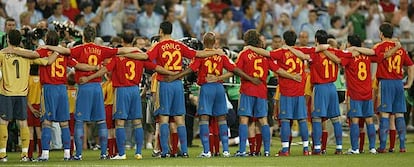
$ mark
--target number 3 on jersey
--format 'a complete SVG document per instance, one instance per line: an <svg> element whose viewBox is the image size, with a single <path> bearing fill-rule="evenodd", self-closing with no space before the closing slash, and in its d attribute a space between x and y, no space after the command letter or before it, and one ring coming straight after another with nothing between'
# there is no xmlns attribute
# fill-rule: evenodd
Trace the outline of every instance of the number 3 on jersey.
<svg viewBox="0 0 414 167"><path fill-rule="evenodd" d="M125 76L128 80L132 80L134 79L136 74L135 73L135 63L133 61L129 61L126 63L126 67L129 67L129 74L128 71L126 74L125 72Z"/></svg>
<svg viewBox="0 0 414 167"><path fill-rule="evenodd" d="M255 59L254 63L254 67L255 71L253 74L253 76L257 78L261 78L264 74L264 71L260 64L262 63L263 59Z"/></svg>
<svg viewBox="0 0 414 167"><path fill-rule="evenodd" d="M169 70L182 70L181 61L182 60L181 53L179 50L177 50L173 52L172 53L168 51L163 52L162 57L164 59L168 57L168 59L164 66L164 68L168 69ZM174 62L173 61L176 56L177 58ZM173 63L172 65L171 66L172 61Z"/></svg>

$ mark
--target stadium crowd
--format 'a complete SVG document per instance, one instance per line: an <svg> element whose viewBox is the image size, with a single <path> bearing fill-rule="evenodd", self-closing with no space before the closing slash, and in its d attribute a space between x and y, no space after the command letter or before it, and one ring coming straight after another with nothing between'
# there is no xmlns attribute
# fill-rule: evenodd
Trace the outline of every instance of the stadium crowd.
<svg viewBox="0 0 414 167"><path fill-rule="evenodd" d="M414 44L406 44L403 51L397 39L414 40L414 3L409 0L256 0L101 0L1 0L0 15L0 41L1 55L14 54L27 58L42 57L31 62L38 65L31 65L25 92L17 96L28 96L16 101L27 107L17 109L28 113L13 115L14 119L9 119L5 97L16 94L0 90L1 117L0 132L8 132L7 150L2 147L5 141L0 141L0 161L7 161L6 152L22 151L22 161L48 161L50 149L64 149L64 160L82 160L82 149L101 149L101 159L126 159L125 149L136 148L135 159L142 159L141 148L153 149L153 156L160 157L179 156L188 157L187 147L193 146L193 136L200 136L204 150L200 157L230 156L228 145L241 145L235 156L257 156L261 154L262 141L264 146L263 156L270 156L270 136L281 135L282 147L276 156L289 156L291 137L302 136L304 155L327 153L328 132L336 142L336 154L342 154L342 126L349 127L352 147L347 153L356 154L364 151L365 123L353 118L369 117L349 114L347 106L355 95L346 91L350 86L346 70L336 67L328 83L335 83L335 95L338 113L313 114L289 116L284 113L292 103L307 103L307 112L312 111L315 93L326 88L315 86L312 93L310 82L314 85L325 83L324 79L311 81L306 74L299 76L287 67L270 63L264 75L249 74L243 67L240 59L249 52L249 58L245 58L245 63L249 65L250 54L267 55L273 59L287 64L294 63L277 56L281 49L295 55L297 64L308 73L313 70L304 67L312 64L299 62L319 61L311 55L319 52L330 58L319 62L352 66L351 60L341 59L351 53L344 51L347 47L350 52L368 56L373 53L393 56L393 52L408 52L401 55L411 58L414 51ZM414 89L408 89L403 96L408 108L401 109L405 104L400 103L397 113L366 119L370 153L385 152L386 137L390 135L390 145L388 151L393 152L397 135L400 140L400 152L405 152L405 129L414 130ZM228 55L213 59L225 62L220 67L232 72L235 76L225 76L222 71L216 73L218 78L201 77L193 75L185 76L198 69L197 64L183 59L184 69L174 55L177 46L183 56L189 58L216 55ZM202 99L203 89L222 91L214 86L203 88L211 80L220 81L222 76L226 93L213 108L218 110L225 106L225 113L203 113L199 106L210 107L207 99ZM239 85L247 81L251 82L253 91L256 82L266 82L265 96L257 95ZM287 93L285 83L296 84L296 80L303 88L298 102L289 99L291 92ZM267 106L265 113L240 114L248 105L241 105L245 101ZM399 62L390 59L391 69L399 71L403 65L412 66L405 57L400 57ZM181 82L184 76L182 92L162 99L163 93L173 91ZM68 108L68 118L50 114L49 109L60 113L59 107ZM372 128L378 130L381 145L377 150L372 137ZM77 108L91 106L90 118L78 113ZM377 51L384 38L394 41L385 50ZM184 113L168 113L167 109L159 109L164 104L171 105L173 109ZM0 62L3 78L6 74L6 61ZM140 71L123 74L134 66L140 67ZM308 135L313 137L313 147L308 150ZM173 44L160 45L172 39L181 41ZM242 39L247 47L232 44ZM48 71L53 71L49 79L41 79ZM379 112L396 112L383 106ZM117 71L119 64L126 63L127 68ZM257 102L250 98L259 96L266 100ZM84 59L84 54L103 56ZM147 61L137 61L144 59L157 60L157 65ZM95 50L81 51L83 47L99 48ZM325 118L330 118L333 128L326 124ZM122 114L116 104L136 109L122 108ZM168 103L169 98L185 99ZM115 55L123 55L111 60L103 60ZM223 151L219 151L219 141L223 142ZM325 49L326 43L336 50ZM170 50L166 56L159 50ZM95 114L99 110L105 110L105 114ZM119 103L133 99L131 104ZM406 81L414 79L404 74ZM27 124L20 120L27 116ZM128 64L129 60L136 61L134 65ZM54 62L65 62L64 67ZM249 152L245 151L247 145L251 146ZM364 69L372 69L365 63ZM37 157L33 155L34 150L38 151ZM266 78L261 81L254 80L262 77ZM398 115L404 110L408 111L403 115ZM266 40L271 40L270 45L266 45ZM372 77L365 72L363 77ZM396 72L397 79L403 76ZM375 100L367 104L374 106ZM260 118L251 120L252 115ZM375 44L372 50L362 47L371 47ZM238 61L233 68L232 61ZM179 63L170 66L171 61ZM67 98L61 98L62 91ZM207 69L209 74L216 71ZM13 48L19 46L26 50ZM70 59L61 55L70 55ZM59 76L59 80L50 79ZM133 85L139 85L136 91ZM57 84L62 87L49 86ZM9 125L3 126L5 120ZM375 128L373 123L380 126ZM312 49L305 49L315 45ZM28 127L28 131L21 127Z"/></svg>

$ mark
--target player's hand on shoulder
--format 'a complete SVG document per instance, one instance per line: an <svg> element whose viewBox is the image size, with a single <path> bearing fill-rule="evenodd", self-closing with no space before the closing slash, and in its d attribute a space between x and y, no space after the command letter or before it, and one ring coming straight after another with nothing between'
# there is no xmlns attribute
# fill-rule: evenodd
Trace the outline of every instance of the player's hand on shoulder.
<svg viewBox="0 0 414 167"><path fill-rule="evenodd" d="M1 50L1 52L5 54L11 54L15 53L15 50L11 47L7 47Z"/></svg>
<svg viewBox="0 0 414 167"><path fill-rule="evenodd" d="M224 51L221 49L216 49L217 55L226 55Z"/></svg>
<svg viewBox="0 0 414 167"><path fill-rule="evenodd" d="M251 82L256 85L259 85L263 82L258 78L252 78Z"/></svg>
<svg viewBox="0 0 414 167"><path fill-rule="evenodd" d="M88 82L90 80L86 77L80 77L79 80L79 84L84 84Z"/></svg>
<svg viewBox="0 0 414 167"><path fill-rule="evenodd" d="M208 83L217 82L219 80L217 76L209 74L206 76L206 80Z"/></svg>
<svg viewBox="0 0 414 167"><path fill-rule="evenodd" d="M293 79L298 82L301 82L302 80L302 76L299 74L295 74Z"/></svg>

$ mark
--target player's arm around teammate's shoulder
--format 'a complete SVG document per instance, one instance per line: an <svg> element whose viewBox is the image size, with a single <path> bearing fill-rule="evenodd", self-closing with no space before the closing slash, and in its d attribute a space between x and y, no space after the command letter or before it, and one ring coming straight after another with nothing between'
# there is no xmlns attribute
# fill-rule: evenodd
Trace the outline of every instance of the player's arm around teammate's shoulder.
<svg viewBox="0 0 414 167"><path fill-rule="evenodd" d="M35 58L39 58L41 56L35 51L33 51L25 49L18 47L14 47L8 46L10 47L7 47L1 50L1 52L7 54L7 53L10 54L15 54L22 57L31 59Z"/></svg>
<svg viewBox="0 0 414 167"><path fill-rule="evenodd" d="M60 54L56 52L53 52L50 56L46 57L33 59L33 62L32 63L44 66L50 65L54 63L58 56Z"/></svg>
<svg viewBox="0 0 414 167"><path fill-rule="evenodd" d="M342 63L341 62L341 59L338 57L333 53L327 50L324 50L323 52L325 56L326 56L335 63L338 64Z"/></svg>
<svg viewBox="0 0 414 167"><path fill-rule="evenodd" d="M196 57L203 58L212 56L217 55L225 55L225 54L222 49L216 49L212 50L206 50L196 51Z"/></svg>
<svg viewBox="0 0 414 167"><path fill-rule="evenodd" d="M118 56L127 57L133 59L140 60L144 60L148 59L148 57L147 53L143 52L139 49L134 47L121 47L123 48L118 48Z"/></svg>
<svg viewBox="0 0 414 167"><path fill-rule="evenodd" d="M305 54L301 51L297 49L296 49L293 47L287 45L283 45L282 47L283 49L287 49L295 55L300 59L303 60L309 60L310 58L311 57L307 54Z"/></svg>
<svg viewBox="0 0 414 167"><path fill-rule="evenodd" d="M42 48L51 50L59 53L65 55L69 55L71 52L69 48L67 48L59 46L44 45L39 47L40 48Z"/></svg>
<svg viewBox="0 0 414 167"><path fill-rule="evenodd" d="M270 51L268 51L264 49L257 47L248 45L246 46L245 46L243 50L247 50L249 49L258 54L266 57L270 57Z"/></svg>

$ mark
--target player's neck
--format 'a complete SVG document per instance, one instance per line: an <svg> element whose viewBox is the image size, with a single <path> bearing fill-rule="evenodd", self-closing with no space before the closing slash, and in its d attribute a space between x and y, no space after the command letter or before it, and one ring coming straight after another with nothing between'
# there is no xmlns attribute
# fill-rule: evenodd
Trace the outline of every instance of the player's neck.
<svg viewBox="0 0 414 167"><path fill-rule="evenodd" d="M172 39L171 35L163 35L161 39L161 41L166 40L171 40Z"/></svg>

